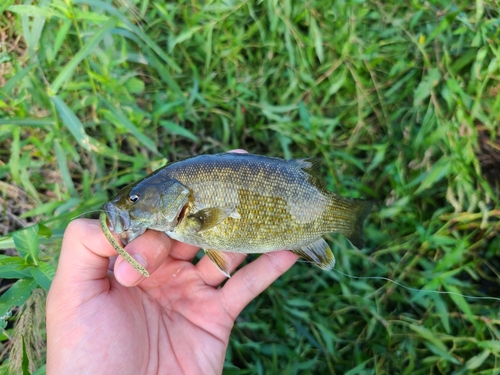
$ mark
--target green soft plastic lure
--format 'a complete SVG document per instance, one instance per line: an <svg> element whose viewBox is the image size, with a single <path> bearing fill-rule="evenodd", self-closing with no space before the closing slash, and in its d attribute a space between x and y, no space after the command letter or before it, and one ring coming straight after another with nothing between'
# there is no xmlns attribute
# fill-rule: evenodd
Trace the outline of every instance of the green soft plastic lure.
<svg viewBox="0 0 500 375"><path fill-rule="evenodd" d="M101 228L105 236L115 250L130 264L141 274L146 277L149 277L150 275L147 270L128 254L125 250L116 240L113 236L109 229L107 222L107 216L105 212L101 212L99 219Z"/></svg>

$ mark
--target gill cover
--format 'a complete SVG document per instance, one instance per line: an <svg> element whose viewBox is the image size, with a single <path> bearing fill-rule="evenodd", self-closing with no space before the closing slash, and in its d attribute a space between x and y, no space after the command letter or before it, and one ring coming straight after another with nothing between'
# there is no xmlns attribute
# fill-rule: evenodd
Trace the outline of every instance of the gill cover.
<svg viewBox="0 0 500 375"><path fill-rule="evenodd" d="M160 212L163 213L163 216L166 222L174 224L174 227L177 223L177 220L182 209L187 204L190 192L186 187L176 180L171 181L175 181L168 187L164 193L160 193ZM171 230L169 229L160 229L163 230Z"/></svg>

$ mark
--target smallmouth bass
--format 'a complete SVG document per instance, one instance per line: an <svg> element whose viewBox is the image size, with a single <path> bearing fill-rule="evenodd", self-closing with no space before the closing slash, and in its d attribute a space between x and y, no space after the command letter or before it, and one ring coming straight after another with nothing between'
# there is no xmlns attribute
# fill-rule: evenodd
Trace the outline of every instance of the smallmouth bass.
<svg viewBox="0 0 500 375"><path fill-rule="evenodd" d="M364 244L362 235L363 223L373 206L372 201L345 198L327 190L320 178L320 162L316 158L288 160L249 154L226 153L213 155L202 155L171 163L141 180L122 189L113 200L105 204L103 208L111 229L127 244L149 229L163 231L173 239L203 248L207 255L223 274L229 277L229 265L224 252L265 253L286 249L326 270L333 268L335 261L334 255L322 235L333 232L344 234L355 247L362 248Z"/></svg>

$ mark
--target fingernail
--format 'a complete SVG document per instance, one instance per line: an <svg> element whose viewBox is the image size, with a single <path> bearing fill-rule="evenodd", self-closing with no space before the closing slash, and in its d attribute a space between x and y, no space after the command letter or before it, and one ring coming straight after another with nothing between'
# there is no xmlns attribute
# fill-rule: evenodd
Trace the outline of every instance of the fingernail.
<svg viewBox="0 0 500 375"><path fill-rule="evenodd" d="M140 280L144 278L134 267L127 262L123 260L115 271L115 276L122 285L129 286L133 286L137 284ZM140 254L130 254L132 258L133 258L147 270L147 262L145 258Z"/></svg>

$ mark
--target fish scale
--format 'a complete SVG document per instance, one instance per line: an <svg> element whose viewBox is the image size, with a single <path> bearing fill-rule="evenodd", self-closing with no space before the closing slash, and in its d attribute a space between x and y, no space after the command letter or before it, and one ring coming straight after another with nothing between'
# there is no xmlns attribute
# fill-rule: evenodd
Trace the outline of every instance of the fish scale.
<svg viewBox="0 0 500 375"><path fill-rule="evenodd" d="M333 267L334 259L330 249L321 236L331 232L342 233L356 246L363 247L362 230L363 222L373 206L373 202L357 199L348 199L329 191L318 177L319 166L316 159L287 160L247 154L226 153L214 155L202 155L170 164L138 182L123 189L114 200L103 207L110 217L115 219L111 226L120 231L125 241L130 241L148 229L162 230L174 239L203 248L223 273L228 273L222 252L262 253L288 249L326 269ZM130 224L129 228L120 227L121 222ZM133 198L140 197L137 202L131 202Z"/></svg>

